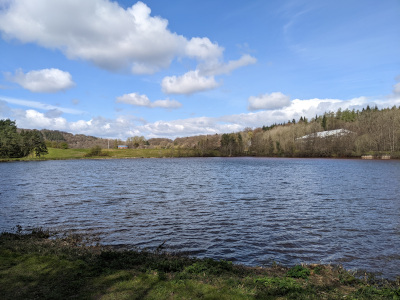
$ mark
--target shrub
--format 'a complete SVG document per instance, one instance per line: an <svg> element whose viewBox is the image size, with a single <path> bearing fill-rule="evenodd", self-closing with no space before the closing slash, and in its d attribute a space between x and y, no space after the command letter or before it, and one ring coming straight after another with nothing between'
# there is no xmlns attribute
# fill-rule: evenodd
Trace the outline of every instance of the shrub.
<svg viewBox="0 0 400 300"><path fill-rule="evenodd" d="M296 265L287 272L286 276L288 277L295 278L299 278L306 279L308 278L310 274L310 270L300 265Z"/></svg>
<svg viewBox="0 0 400 300"><path fill-rule="evenodd" d="M108 153L102 152L102 148L101 147L97 145L97 146L92 147L89 152L85 155L85 157L102 156L107 156L110 154Z"/></svg>
<svg viewBox="0 0 400 300"><path fill-rule="evenodd" d="M211 259L204 259L199 261L198 261L187 267L185 270L187 273L198 274L205 273L209 274L218 275L228 271L232 271L233 267L233 266L232 262L222 260L218 261Z"/></svg>

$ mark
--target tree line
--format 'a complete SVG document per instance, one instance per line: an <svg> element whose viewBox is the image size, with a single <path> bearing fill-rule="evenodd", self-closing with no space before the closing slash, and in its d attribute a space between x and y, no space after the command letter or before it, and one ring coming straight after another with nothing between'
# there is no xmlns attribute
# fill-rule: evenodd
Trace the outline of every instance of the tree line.
<svg viewBox="0 0 400 300"><path fill-rule="evenodd" d="M381 155L388 154L394 157L400 158L400 108L395 107L382 109L368 106L360 110L339 109L335 112L327 112L310 120L302 116L297 120L293 119L280 124L274 124L257 128L247 128L240 132L210 135L204 135L181 138L176 138L175 140L159 139L159 145L150 140L149 146L174 149L180 148L197 150L197 156L240 156L244 155L282 157L359 157L363 155Z"/></svg>
<svg viewBox="0 0 400 300"><path fill-rule="evenodd" d="M310 157L349 157L367 155L376 155L389 154L395 157L400 157L400 107L385 108L380 110L376 107L372 108L368 106L361 110L344 110L339 109L335 112L327 112L310 120L302 116L298 121L294 120L285 123L253 129L248 129L240 133L242 137L242 142L238 140L233 146L233 152L260 156ZM221 143L222 154L230 155L232 151L230 148L224 150Z"/></svg>
<svg viewBox="0 0 400 300"><path fill-rule="evenodd" d="M400 107L380 109L368 106L360 110L339 109L335 112L328 112L310 119L302 116L297 120L293 119L283 123L255 128L246 128L241 132L183 137L174 139L162 138L152 138L147 140L144 136L138 136L130 137L125 141L117 139L103 139L95 137L50 130L16 131L15 122L8 120L3 120L0 127L9 129L1 129L1 157L21 157L35 151L39 156L44 153L39 146L44 139L47 147L68 148L92 148L98 146L103 149L116 148L120 145L126 145L130 148L156 148L169 149L179 154L181 150L190 149L198 156L240 156L245 155L283 157L358 157L364 155L379 155L388 154L394 157L400 158Z"/></svg>

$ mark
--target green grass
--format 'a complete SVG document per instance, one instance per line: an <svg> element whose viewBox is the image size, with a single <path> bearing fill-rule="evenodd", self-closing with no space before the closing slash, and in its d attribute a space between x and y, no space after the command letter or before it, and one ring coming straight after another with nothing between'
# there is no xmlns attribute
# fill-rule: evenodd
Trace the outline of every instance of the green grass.
<svg viewBox="0 0 400 300"><path fill-rule="evenodd" d="M131 158L156 158L179 157L195 157L200 155L195 149L102 149L101 155L95 156L89 154L92 149L68 149L48 148L48 154L42 155L39 159L31 155L27 157L15 159L5 159L2 161L11 161L15 160L20 161L43 160L56 160L79 159L90 159ZM219 151L215 151L208 154L211 156L219 156Z"/></svg>
<svg viewBox="0 0 400 300"><path fill-rule="evenodd" d="M30 155L26 157L20 158L13 158L1 159L0 161L26 161L47 160L58 160L77 159L81 159L91 150L89 149L64 149L52 148L48 148L48 154L43 155L39 157L35 157L34 155Z"/></svg>
<svg viewBox="0 0 400 300"><path fill-rule="evenodd" d="M119 251L96 244L94 239L80 235L52 236L47 232L37 229L28 234L23 234L20 226L16 233L1 233L0 238L0 299L183 299L400 299L400 282L378 281L371 282L355 278L352 274L342 268L328 265L306 265L289 268L277 265L267 268L254 268L236 265L226 261L218 261L210 259L197 259L165 253L142 251Z"/></svg>
<svg viewBox="0 0 400 300"><path fill-rule="evenodd" d="M310 273L310 269L300 265L296 265L287 272L286 276L294 278L299 278L308 279L309 276L311 272Z"/></svg>
<svg viewBox="0 0 400 300"><path fill-rule="evenodd" d="M89 154L92 149L68 149L48 148L48 153L38 158L32 155L22 158L14 158L0 159L0 161L25 161L48 160L57 160L80 159L113 159L134 158L150 158L195 157L200 156L198 151L194 149L153 149L102 149L101 155L95 156ZM207 154L207 156L218 156L221 154L216 150Z"/></svg>
<svg viewBox="0 0 400 300"><path fill-rule="evenodd" d="M175 157L189 157L198 156L196 151L191 149L108 149L102 151L109 154L109 157L114 158L154 158Z"/></svg>
<svg viewBox="0 0 400 300"><path fill-rule="evenodd" d="M44 159L54 160L57 159L62 159L60 160L67 159L79 159L84 157L90 150L91 149L66 149L48 148L49 153L43 156Z"/></svg>

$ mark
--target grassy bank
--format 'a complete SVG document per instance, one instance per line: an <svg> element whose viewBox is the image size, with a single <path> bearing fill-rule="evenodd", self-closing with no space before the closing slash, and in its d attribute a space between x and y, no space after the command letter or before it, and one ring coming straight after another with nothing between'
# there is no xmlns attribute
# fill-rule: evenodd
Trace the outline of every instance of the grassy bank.
<svg viewBox="0 0 400 300"><path fill-rule="evenodd" d="M101 155L87 156L92 149L68 149L48 148L48 154L42 155L41 157L37 158L31 155L23 158L11 159L13 158L0 159L0 161L24 161L47 160L60 160L92 158L94 159L129 158L155 158L178 157L196 157L200 155L196 150L190 149L102 149ZM217 157L220 153L216 151L212 155Z"/></svg>
<svg viewBox="0 0 400 300"><path fill-rule="evenodd" d="M159 252L133 251L119 251L97 245L93 246L93 241L85 240L82 236L72 235L54 238L42 230L33 230L30 234L14 233L1 233L0 238L0 299L65 299L69 298L84 299L344 299L400 299L400 282L378 281L370 276L359 280L351 273L339 267L320 265L297 266L288 268L277 265L269 268L254 268L235 265L229 262L206 259L196 259Z"/></svg>
<svg viewBox="0 0 400 300"><path fill-rule="evenodd" d="M93 156L90 158L154 158L177 157L194 157L199 156L198 152L192 149L102 149L102 155L97 156ZM90 151L90 149L63 149L49 148L49 153L42 158L51 160L58 159L72 159L89 158L86 156ZM215 153L216 157L220 153Z"/></svg>
<svg viewBox="0 0 400 300"><path fill-rule="evenodd" d="M22 158L8 158L0 159L0 162L11 161L25 161L48 160L57 160L80 159L110 159L139 158L167 158L190 157L194 157L211 156L218 157L222 156L220 152L216 150L201 154L198 150L192 149L173 148L167 149L101 149L101 155L90 155L91 149L68 149L48 148L48 153L38 158L32 155ZM377 154L375 153L368 154L372 159L379 159L388 153ZM391 155L391 159L400 159L400 153L395 153ZM362 158L358 156L352 158Z"/></svg>

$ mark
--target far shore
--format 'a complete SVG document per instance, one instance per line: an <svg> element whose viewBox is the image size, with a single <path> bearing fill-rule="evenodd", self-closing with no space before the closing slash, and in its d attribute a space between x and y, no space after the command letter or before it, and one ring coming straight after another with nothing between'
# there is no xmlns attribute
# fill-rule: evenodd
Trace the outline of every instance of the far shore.
<svg viewBox="0 0 400 300"><path fill-rule="evenodd" d="M58 160L83 159L128 159L151 158L176 158L199 157L228 157L223 155L217 150L204 154L199 153L196 149L177 149L173 148L169 149L102 149L100 155L87 155L90 153L90 149L68 149L48 148L49 153L36 158L32 155L21 158L0 158L0 162L21 161L35 161ZM289 157L279 156L279 158L310 158L345 159L354 159L377 160L396 160L400 159L397 155L392 155L385 153L376 154L356 155L348 157L305 157L297 156ZM266 156L244 155L236 157L268 157ZM273 156L270 158L277 158L277 156Z"/></svg>

